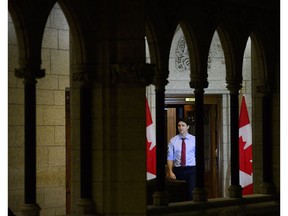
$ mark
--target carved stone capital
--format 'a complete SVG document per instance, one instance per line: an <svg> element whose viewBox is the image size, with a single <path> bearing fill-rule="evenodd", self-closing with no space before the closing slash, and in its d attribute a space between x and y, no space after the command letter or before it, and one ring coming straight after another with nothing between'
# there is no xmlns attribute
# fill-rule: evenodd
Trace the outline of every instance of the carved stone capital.
<svg viewBox="0 0 288 216"><path fill-rule="evenodd" d="M271 92L271 85L267 83L262 83L264 84L260 84L256 86L256 90L258 94L259 93L265 95L269 95Z"/></svg>
<svg viewBox="0 0 288 216"><path fill-rule="evenodd" d="M207 88L209 83L208 82L207 80L191 80L189 83L191 88L194 88L195 90Z"/></svg>
<svg viewBox="0 0 288 216"><path fill-rule="evenodd" d="M88 86L92 85L93 81L101 83L101 76L99 70L98 71L95 65L87 64L75 64L77 65L72 65L71 70L72 74L71 75L72 81L75 83L77 83L82 86Z"/></svg>
<svg viewBox="0 0 288 216"><path fill-rule="evenodd" d="M72 75L72 80L78 82L88 83L89 81L89 74L84 72L73 72Z"/></svg>
<svg viewBox="0 0 288 216"><path fill-rule="evenodd" d="M45 75L45 69L34 69L31 67L27 66L19 69L15 69L15 76L19 78L23 78L25 83L36 83L36 78L43 78Z"/></svg>
<svg viewBox="0 0 288 216"><path fill-rule="evenodd" d="M241 81L234 79L227 79L226 77L227 84L226 88L230 91L230 94L239 94L239 91L242 87Z"/></svg>
<svg viewBox="0 0 288 216"><path fill-rule="evenodd" d="M111 83L114 84L136 85L142 85L147 86L151 84L152 84L154 73L155 75L155 65L151 64L113 64L110 69L111 75Z"/></svg>
<svg viewBox="0 0 288 216"><path fill-rule="evenodd" d="M239 91L242 87L242 85L238 84L233 84L229 83L231 84L227 84L226 88L230 91L230 94L239 94Z"/></svg>
<svg viewBox="0 0 288 216"><path fill-rule="evenodd" d="M169 71L167 70L157 70L156 74L155 75L153 81L154 86L155 84L155 89L160 90L165 90L165 86L169 83L167 79L169 74Z"/></svg>

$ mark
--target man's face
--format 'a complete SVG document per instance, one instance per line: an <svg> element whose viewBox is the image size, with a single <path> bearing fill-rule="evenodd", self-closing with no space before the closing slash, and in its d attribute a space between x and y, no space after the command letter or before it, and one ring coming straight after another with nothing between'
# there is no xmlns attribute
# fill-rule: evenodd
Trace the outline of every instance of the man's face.
<svg viewBox="0 0 288 216"><path fill-rule="evenodd" d="M180 121L178 123L178 130L180 134L185 135L188 133L189 126L184 122Z"/></svg>

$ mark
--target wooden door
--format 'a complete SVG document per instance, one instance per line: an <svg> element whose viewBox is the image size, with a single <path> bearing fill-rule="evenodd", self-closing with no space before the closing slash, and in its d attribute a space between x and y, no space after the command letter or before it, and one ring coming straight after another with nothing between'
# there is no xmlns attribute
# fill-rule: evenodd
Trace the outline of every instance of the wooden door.
<svg viewBox="0 0 288 216"><path fill-rule="evenodd" d="M167 122L166 120L167 124L167 139L166 137L167 141L167 145L169 141L172 137L176 135L176 108L168 108L166 109L167 117Z"/></svg>

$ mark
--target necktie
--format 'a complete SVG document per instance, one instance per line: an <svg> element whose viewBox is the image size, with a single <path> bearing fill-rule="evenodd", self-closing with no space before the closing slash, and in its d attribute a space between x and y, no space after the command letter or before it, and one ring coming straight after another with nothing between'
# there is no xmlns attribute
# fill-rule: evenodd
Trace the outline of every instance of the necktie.
<svg viewBox="0 0 288 216"><path fill-rule="evenodd" d="M186 147L185 138L181 138L182 140L182 144L181 159L181 164L182 168L184 166L186 166Z"/></svg>

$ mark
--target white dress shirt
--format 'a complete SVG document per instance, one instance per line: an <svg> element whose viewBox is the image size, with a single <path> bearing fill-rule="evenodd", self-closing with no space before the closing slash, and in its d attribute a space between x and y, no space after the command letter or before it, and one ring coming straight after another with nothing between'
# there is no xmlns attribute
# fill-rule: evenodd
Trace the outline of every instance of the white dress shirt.
<svg viewBox="0 0 288 216"><path fill-rule="evenodd" d="M178 134L170 139L170 141L168 145L168 149L167 160L169 160L173 161L173 165L176 167L180 167L181 165L181 157L182 143L182 139L180 138L184 138L181 134ZM185 138L186 147L186 166L194 166L196 165L195 154L195 136L191 135L192 134L187 134Z"/></svg>

